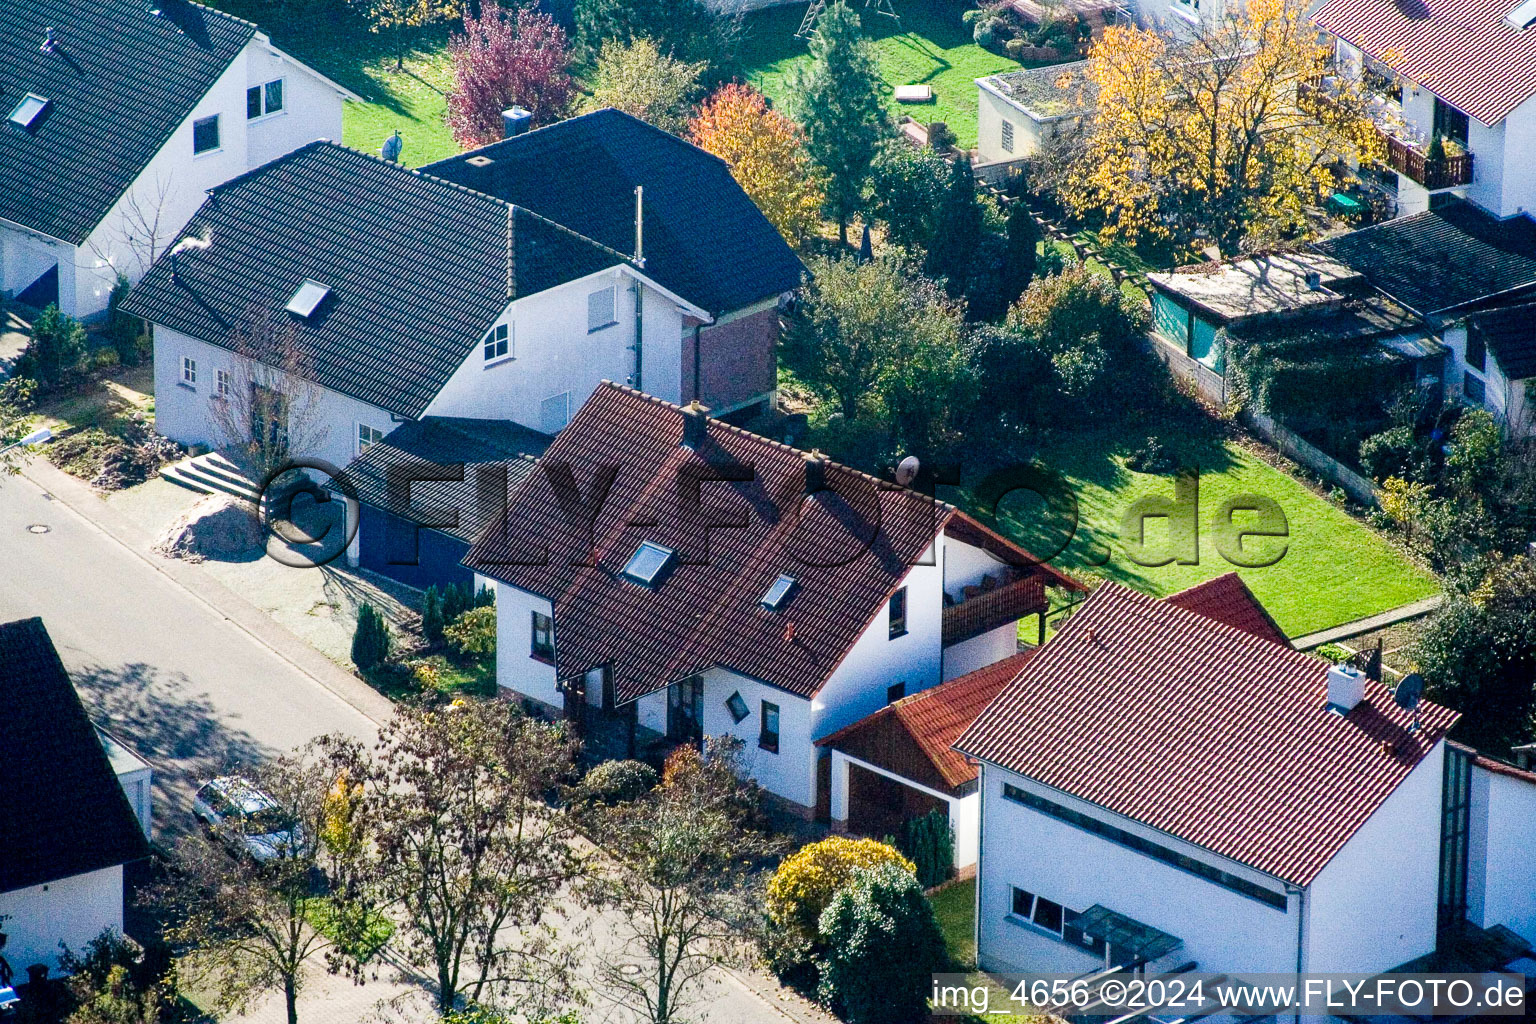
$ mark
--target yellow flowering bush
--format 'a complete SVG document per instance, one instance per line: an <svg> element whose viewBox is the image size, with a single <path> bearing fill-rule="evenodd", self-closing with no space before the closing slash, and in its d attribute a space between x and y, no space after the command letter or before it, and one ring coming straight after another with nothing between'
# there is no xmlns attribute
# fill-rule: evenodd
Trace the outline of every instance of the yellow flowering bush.
<svg viewBox="0 0 1536 1024"><path fill-rule="evenodd" d="M856 868L870 868L889 863L915 874L915 865L894 848L884 843L871 839L836 836L805 846L782 861L767 885L766 907L769 918L777 926L794 930L807 940L815 941L820 915L837 891L850 881Z"/></svg>

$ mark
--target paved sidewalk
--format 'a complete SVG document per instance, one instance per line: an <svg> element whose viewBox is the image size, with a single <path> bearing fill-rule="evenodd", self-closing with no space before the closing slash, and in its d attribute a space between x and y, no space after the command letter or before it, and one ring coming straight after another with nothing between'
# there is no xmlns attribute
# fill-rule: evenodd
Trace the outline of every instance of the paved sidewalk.
<svg viewBox="0 0 1536 1024"><path fill-rule="evenodd" d="M1443 595L1438 594L1365 618L1346 623L1324 630L1295 638L1291 643L1297 650L1309 650L1330 643L1335 643L1429 614L1443 602Z"/></svg>

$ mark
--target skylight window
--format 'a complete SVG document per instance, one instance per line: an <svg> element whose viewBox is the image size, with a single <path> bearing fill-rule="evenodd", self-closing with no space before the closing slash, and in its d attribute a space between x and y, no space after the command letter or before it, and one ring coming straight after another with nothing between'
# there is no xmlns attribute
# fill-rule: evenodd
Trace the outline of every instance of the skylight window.
<svg viewBox="0 0 1536 1024"><path fill-rule="evenodd" d="M797 581L789 575L780 574L770 586L761 599L761 604L770 611L778 611L787 603L793 591L797 585Z"/></svg>
<svg viewBox="0 0 1536 1024"><path fill-rule="evenodd" d="M623 575L635 582L648 586L653 586L663 572L670 564L674 555L672 550L645 540L641 543L624 568Z"/></svg>
<svg viewBox="0 0 1536 1024"><path fill-rule="evenodd" d="M29 130L34 127L51 104L50 99L28 92L12 110L9 116L9 120L20 127Z"/></svg>
<svg viewBox="0 0 1536 1024"><path fill-rule="evenodd" d="M1523 31L1536 23L1536 0L1525 0L1509 12L1506 16L1507 23L1518 31Z"/></svg>
<svg viewBox="0 0 1536 1024"><path fill-rule="evenodd" d="M330 287L307 278L296 291L286 306L287 311L305 318L310 317L329 293Z"/></svg>

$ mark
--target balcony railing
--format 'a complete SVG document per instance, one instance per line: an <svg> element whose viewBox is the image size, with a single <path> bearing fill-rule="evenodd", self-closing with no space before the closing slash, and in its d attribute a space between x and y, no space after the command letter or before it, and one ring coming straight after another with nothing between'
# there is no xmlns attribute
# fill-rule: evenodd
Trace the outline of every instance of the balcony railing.
<svg viewBox="0 0 1536 1024"><path fill-rule="evenodd" d="M961 602L944 608L942 622L942 644L947 646L959 643L1030 615L1048 610L1049 606L1045 590L1045 577L1037 572L998 585L988 589L980 588Z"/></svg>
<svg viewBox="0 0 1536 1024"><path fill-rule="evenodd" d="M1386 150L1385 164L1393 170L1405 175L1427 189L1435 190L1469 185L1473 181L1474 162L1473 153L1466 152L1434 158L1429 157L1424 147L1402 137L1402 128L1377 120L1375 125ZM1338 103L1325 87L1316 82L1300 82L1298 86L1298 105L1305 110L1323 106L1339 107Z"/></svg>

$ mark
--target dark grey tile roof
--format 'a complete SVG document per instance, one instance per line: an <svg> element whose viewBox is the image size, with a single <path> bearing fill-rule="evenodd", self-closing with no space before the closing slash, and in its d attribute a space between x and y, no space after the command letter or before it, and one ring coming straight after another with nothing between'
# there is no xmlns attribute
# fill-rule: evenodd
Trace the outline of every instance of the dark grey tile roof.
<svg viewBox="0 0 1536 1024"><path fill-rule="evenodd" d="M723 160L618 110L604 109L428 165L423 170L528 208L623 253L634 252L635 186L644 186L644 251L647 276L685 299L716 315L741 308L799 286L803 268L799 259L733 179ZM490 160L483 167L468 163L470 157Z"/></svg>
<svg viewBox="0 0 1536 1024"><path fill-rule="evenodd" d="M1500 369L1510 380L1528 380L1536 377L1536 303L1524 303L1481 313L1470 319L1469 329L1478 332L1498 363Z"/></svg>
<svg viewBox="0 0 1536 1024"><path fill-rule="evenodd" d="M373 444L346 468L344 475L361 501L415 523L432 525L449 521L440 514L448 510L458 515L458 525L436 529L472 544L503 509L507 494L521 486L552 439L510 421L428 416L399 426L382 440ZM424 462L444 467L463 466L463 480L412 482L407 496L389 485L390 474L413 466L412 473L425 476L418 468ZM480 495L479 481L483 470L492 470L496 491Z"/></svg>
<svg viewBox="0 0 1536 1024"><path fill-rule="evenodd" d="M181 0L5 0L0 18L0 142L0 217L74 244L80 245L255 33L254 24ZM8 121L11 110L29 92L52 101L43 119L29 132ZM54 27L58 44L50 54L40 49L46 28ZM159 18L150 13L151 6L162 10Z"/></svg>
<svg viewBox="0 0 1536 1024"><path fill-rule="evenodd" d="M0 706L3 710L3 740L0 744L0 791L4 796L6 818L0 848L0 893L44 883L137 860L149 852L139 824L109 764L108 757L76 693L40 618L0 624Z"/></svg>
<svg viewBox="0 0 1536 1024"><path fill-rule="evenodd" d="M163 256L134 290L125 308L144 319L214 344L230 347L232 332L258 311L289 318L283 309L305 278L330 286L331 291L311 318L293 319L309 373L320 385L413 419L421 414L509 301L623 263L623 257L521 208L336 144L315 142L215 189L187 227L187 235L207 232L209 247L180 253L173 281L171 257Z"/></svg>
<svg viewBox="0 0 1536 1024"><path fill-rule="evenodd" d="M1467 201L1458 201L1436 210L1401 218L1317 242L1313 248L1348 265L1365 275L1373 285L1414 311L1426 315L1444 312L1517 289L1536 286L1536 222L1524 215L1500 221Z"/></svg>

